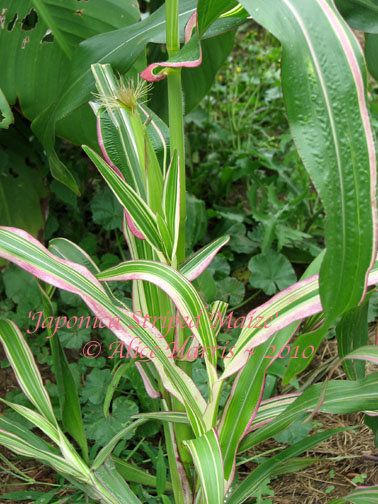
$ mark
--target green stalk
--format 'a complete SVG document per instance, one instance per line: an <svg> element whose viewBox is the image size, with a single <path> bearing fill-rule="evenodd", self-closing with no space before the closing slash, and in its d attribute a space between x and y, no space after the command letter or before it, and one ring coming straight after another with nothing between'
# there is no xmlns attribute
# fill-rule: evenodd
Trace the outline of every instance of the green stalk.
<svg viewBox="0 0 378 504"><path fill-rule="evenodd" d="M168 87L169 119L170 136L171 152L177 152L180 162L180 231L177 254L178 265L185 260L185 233L186 211L186 184L185 161L184 113L183 100L181 69L171 69L167 77ZM179 27L179 0L166 0L166 27L167 49L169 57L173 56L180 50Z"/></svg>
<svg viewBox="0 0 378 504"><path fill-rule="evenodd" d="M171 154L176 151L179 159L180 175L180 226L177 253L177 264L183 263L185 257L186 191L185 152L184 121L184 113L181 69L171 69L167 75L168 88L169 122ZM179 20L179 0L166 0L166 36L168 57L174 57L180 49ZM182 442L193 437L193 433L190 427L186 425L175 425L175 432L179 453L184 466L191 464L191 457L189 452ZM183 331L178 330L177 335L179 347L183 346L184 340ZM191 364L184 362L179 364L182 369L190 375ZM180 411L184 411L182 404L173 398L172 402L174 407Z"/></svg>

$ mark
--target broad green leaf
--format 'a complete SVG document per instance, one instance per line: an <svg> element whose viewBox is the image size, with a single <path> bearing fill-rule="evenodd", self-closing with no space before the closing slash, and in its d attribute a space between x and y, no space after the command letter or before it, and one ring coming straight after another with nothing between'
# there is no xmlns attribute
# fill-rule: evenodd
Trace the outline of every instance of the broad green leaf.
<svg viewBox="0 0 378 504"><path fill-rule="evenodd" d="M221 15L234 8L238 3L234 0L199 0L197 8L198 18L198 22L199 32L201 35L206 32L210 25L216 21Z"/></svg>
<svg viewBox="0 0 378 504"><path fill-rule="evenodd" d="M377 82L378 80L378 34L367 34L365 41L365 55L368 68L370 73Z"/></svg>
<svg viewBox="0 0 378 504"><path fill-rule="evenodd" d="M351 310L343 315L336 327L336 334L338 346L338 355L342 358L349 354L354 350L368 344L368 311L370 295L368 295L363 304L358 307ZM343 368L348 378L352 380L365 378L365 363L360 361L358 362L351 361L349 358L343 362Z"/></svg>
<svg viewBox="0 0 378 504"><path fill-rule="evenodd" d="M0 145L0 222L4 225L15 225L23 228L37 236L45 226L45 217L43 213L42 202L43 198L47 197L47 192L44 183L44 170L40 168L41 161L30 142L14 128L1 132ZM31 162L36 166L30 166Z"/></svg>
<svg viewBox="0 0 378 504"><path fill-rule="evenodd" d="M229 504L241 504L244 502L258 490L259 486L276 471L285 464L285 462L304 453L323 441L338 433L346 429L334 429L319 433L297 443L290 447L285 449L277 455L268 459L262 463L245 478L230 495L226 501Z"/></svg>
<svg viewBox="0 0 378 504"><path fill-rule="evenodd" d="M217 435L214 429L194 440L186 441L185 444L189 449L191 454L200 479L204 496L204 501L208 504L223 504L224 500L224 480L222 456Z"/></svg>
<svg viewBox="0 0 378 504"><path fill-rule="evenodd" d="M30 401L37 409L40 413L52 426L56 427L57 423L48 394L43 384L41 376L32 354L23 336L20 331L14 323L8 320L0 319L0 339L3 345L7 358L13 369L20 387Z"/></svg>
<svg viewBox="0 0 378 504"><path fill-rule="evenodd" d="M335 0L335 3L340 12L353 29L370 33L378 33L378 6L375 0Z"/></svg>
<svg viewBox="0 0 378 504"><path fill-rule="evenodd" d="M289 121L296 146L322 200L326 215L325 229L326 253L320 272L320 295L327 319L332 319L359 304L365 293L367 274L376 256L374 215L376 174L376 155L366 98L366 74L361 50L349 27L333 6L325 0L316 0L305 4L300 0L241 0L242 4L255 20L280 40L283 46L282 84ZM330 59L329 47L333 48Z"/></svg>
<svg viewBox="0 0 378 504"><path fill-rule="evenodd" d="M7 129L14 121L14 117L12 111L6 98L3 92L0 87L0 129Z"/></svg>
<svg viewBox="0 0 378 504"><path fill-rule="evenodd" d="M16 3L11 0L5 0L1 3L5 13L3 23L4 29L0 30L0 66L4 69L0 77L0 85L8 101L12 105L19 99L22 112L28 119L33 120L54 101L60 97L64 89L64 76L68 74L70 63L70 55L80 42L94 35L134 23L139 19L138 6L130 0L92 0L82 7L76 0L66 0L63 7L60 0L20 0ZM51 164L53 173L56 178L76 191L78 190L76 182L65 166L55 157L55 162ZM78 125L71 121L71 129L79 130ZM76 115L76 122L83 120L82 116ZM87 137L76 138L77 143Z"/></svg>
<svg viewBox="0 0 378 504"><path fill-rule="evenodd" d="M63 90L60 86L60 95L55 95L56 101L51 105L51 100L45 104L47 109L34 120L33 129L44 146L48 156L53 173L63 169L54 149L56 124L60 120L64 118L90 100L94 85L94 81L91 70L91 65L97 63L103 64L107 63L112 65L114 69L123 74L128 72L144 51L147 43L155 41L165 41L165 11L164 6L142 21L128 26L92 37L81 44L76 52L68 73L67 80L62 82ZM180 18L181 24L185 24L186 20L191 16L195 9L193 0L185 0L179 3L181 7ZM103 14L103 18L107 19L107 13Z"/></svg>
<svg viewBox="0 0 378 504"><path fill-rule="evenodd" d="M285 429L298 419L302 418L305 413L310 413L316 411L333 414L347 414L355 412L367 410L378 411L378 373L368 375L365 379L358 381L330 381L313 385L304 392L278 416L273 419L270 423L251 433L242 441L239 451L243 452L271 437Z"/></svg>
<svg viewBox="0 0 378 504"><path fill-rule="evenodd" d="M249 261L248 267L252 274L250 281L251 286L257 289L262 289L267 295L271 295L288 287L296 281L296 276L293 268L288 259L284 255L272 250L269 252L255 256Z"/></svg>
<svg viewBox="0 0 378 504"><path fill-rule="evenodd" d="M23 231L12 228L1 227L0 232L0 256L31 272L40 279L62 289L79 295L97 317L109 327L126 346L151 359L161 376L164 386L181 401L185 404L193 428L197 434L203 433L205 428L202 414L206 407L206 403L191 379L173 362L171 351L164 341L162 335L151 325L134 313L128 311L114 304L96 278L83 266L57 258L50 253L35 239ZM145 347L139 347L142 341Z"/></svg>

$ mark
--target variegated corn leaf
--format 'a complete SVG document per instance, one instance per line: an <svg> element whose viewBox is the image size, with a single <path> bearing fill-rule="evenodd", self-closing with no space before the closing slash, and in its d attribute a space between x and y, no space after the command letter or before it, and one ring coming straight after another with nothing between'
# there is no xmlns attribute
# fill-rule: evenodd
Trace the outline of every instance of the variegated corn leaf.
<svg viewBox="0 0 378 504"><path fill-rule="evenodd" d="M229 236L224 236L212 242L201 249L195 253L189 258L180 267L180 272L185 276L191 281L195 280L210 264L213 260L221 248L227 244L230 238Z"/></svg>
<svg viewBox="0 0 378 504"><path fill-rule="evenodd" d="M224 500L224 479L222 455L217 435L214 428L195 440L186 441L185 443L191 454L201 482L204 501L208 504L223 504Z"/></svg>
<svg viewBox="0 0 378 504"><path fill-rule="evenodd" d="M107 281L134 280L140 280L150 282L156 285L168 294L177 307L185 322L204 349L207 357L209 382L211 386L216 379L216 368L217 356L215 351L216 347L216 342L206 308L196 290L188 280L170 266L151 261L141 261L130 261L119 265L97 275L98 279Z"/></svg>
<svg viewBox="0 0 378 504"><path fill-rule="evenodd" d="M97 280L86 268L71 262L60 259L54 256L30 235L18 229L0 227L0 256L16 264L42 280L57 287L79 295L97 317L107 325L125 345L144 356L151 359L161 376L164 386L185 405L193 430L199 435L205 431L203 416L206 404L203 398L191 379L174 363L170 350L159 331L137 315L115 305Z"/></svg>
<svg viewBox="0 0 378 504"><path fill-rule="evenodd" d="M120 203L130 215L139 230L141 231L148 242L164 261L164 248L155 216L149 207L139 195L110 168L108 164L96 153L88 147L83 146L83 149L98 169L101 174Z"/></svg>
<svg viewBox="0 0 378 504"><path fill-rule="evenodd" d="M176 255L179 236L180 220L180 174L179 165L180 161L178 158L177 153L174 153L171 163L164 182L163 201L163 210L165 219L172 243L172 251L171 260L174 260Z"/></svg>

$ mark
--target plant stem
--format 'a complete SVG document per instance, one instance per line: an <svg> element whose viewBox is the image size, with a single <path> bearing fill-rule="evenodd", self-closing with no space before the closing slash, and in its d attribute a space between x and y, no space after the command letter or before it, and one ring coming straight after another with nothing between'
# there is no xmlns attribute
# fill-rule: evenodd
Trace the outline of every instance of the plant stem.
<svg viewBox="0 0 378 504"><path fill-rule="evenodd" d="M171 153L176 151L178 155L180 165L180 229L177 254L177 261L179 265L185 258L185 233L186 211L186 184L185 161L184 113L183 100L181 69L174 69L169 72L167 79L168 87L169 121L170 135ZM175 56L180 49L179 26L179 0L166 0L166 29L167 49L169 57Z"/></svg>
<svg viewBox="0 0 378 504"><path fill-rule="evenodd" d="M184 112L181 69L171 69L167 75L168 88L169 123L171 155L176 151L178 155L180 172L180 223L179 236L177 250L177 265L183 262L186 256L185 245L186 201L185 145L184 128ZM174 57L180 49L179 18L179 0L166 0L166 38L168 57ZM185 425L175 425L175 431L177 444L181 459L184 465L190 463L191 457L187 449L183 444L183 441L191 438L193 434L190 427ZM178 365L186 372L190 375L191 367L189 363L185 362L179 362ZM180 349L184 342L183 330L178 329L177 334L178 342ZM173 398L172 403L174 407L180 411L185 410L180 402Z"/></svg>

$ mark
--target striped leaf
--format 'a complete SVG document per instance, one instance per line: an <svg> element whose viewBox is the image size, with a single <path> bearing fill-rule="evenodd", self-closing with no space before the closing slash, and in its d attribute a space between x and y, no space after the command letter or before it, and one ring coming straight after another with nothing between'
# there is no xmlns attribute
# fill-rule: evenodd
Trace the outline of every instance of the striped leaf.
<svg viewBox="0 0 378 504"><path fill-rule="evenodd" d="M87 439L85 433L79 398L78 388L73 375L71 367L70 367L65 353L60 342L59 336L54 337L53 332L51 328L47 328L54 369L54 373L57 385L62 422L65 429L76 441L81 448L84 460L87 461L89 457ZM44 318L52 317L54 312L50 298L42 288L40 289L43 307Z"/></svg>
<svg viewBox="0 0 378 504"><path fill-rule="evenodd" d="M264 343L253 349L252 355L246 354L247 360L245 367L241 370L234 382L232 390L225 407L220 425L220 442L224 459L226 480L230 478L234 467L237 450L242 437L249 431L258 412L265 381L265 375L274 358L267 358L271 353L271 348L280 349L288 343L300 325L299 320L291 323L284 329L277 331ZM252 318L253 325L263 327L255 330L253 342L260 332L266 330L263 326L271 326L277 318L277 314L270 320L271 313L266 315L263 310L262 318ZM307 269L301 282L305 282L309 279L316 278L315 274L319 271L322 258L321 253ZM289 287L288 296L293 296L292 292ZM226 357L225 364L227 371L228 361ZM278 297L278 303L282 299Z"/></svg>
<svg viewBox="0 0 378 504"><path fill-rule="evenodd" d="M217 435L214 428L195 440L186 441L185 444L190 451L201 482L204 501L208 504L223 504L224 500L224 480L222 456Z"/></svg>
<svg viewBox="0 0 378 504"><path fill-rule="evenodd" d="M33 356L23 336L17 326L12 322L8 320L0 319L0 341L2 342L7 358L13 369L19 385L26 396L44 418L56 429L57 423L47 391L44 387L40 373Z"/></svg>
<svg viewBox="0 0 378 504"><path fill-rule="evenodd" d="M34 459L39 460L53 468L61 474L71 476L80 481L87 483L89 483L90 480L89 469L86 474L79 471L63 458L51 452L36 448L36 447L30 444L24 439L10 432L0 429L0 444L11 451L20 455Z"/></svg>
<svg viewBox="0 0 378 504"><path fill-rule="evenodd" d="M345 497L346 502L353 504L376 504L378 501L378 486L372 486L370 487L358 487L352 492Z"/></svg>
<svg viewBox="0 0 378 504"><path fill-rule="evenodd" d="M278 470L288 461L293 458L298 456L331 437L336 434L345 430L341 428L326 431L311 436L285 449L277 455L268 459L262 463L245 478L242 482L231 494L226 501L227 504L241 504L254 495L262 484Z"/></svg>
<svg viewBox="0 0 378 504"><path fill-rule="evenodd" d="M282 82L288 117L295 143L307 170L322 200L326 214L325 230L326 253L320 273L320 296L327 319L334 320L337 316L359 304L365 294L367 285L367 275L374 263L376 254L375 207L376 193L376 155L366 99L366 72L360 47L349 27L330 1L316 0L304 4L302 0L241 0L242 4L256 21L262 25L281 41L284 53L282 71Z"/></svg>
<svg viewBox="0 0 378 504"><path fill-rule="evenodd" d="M171 353L158 330L136 314L116 306L108 296L96 278L84 267L56 257L47 251L40 243L27 233L18 229L0 227L0 256L14 263L33 274L40 279L57 287L79 295L94 313L126 346L151 359L161 376L164 386L185 405L194 431L198 434L204 432L205 428L202 415L206 407L206 403L191 379L177 367L173 361Z"/></svg>
<svg viewBox="0 0 378 504"><path fill-rule="evenodd" d="M171 238L173 246L172 249L172 254L171 258L174 259L176 254L179 235L180 219L180 181L179 160L176 152L174 154L164 183L163 202L163 207L165 219Z"/></svg>
<svg viewBox="0 0 378 504"><path fill-rule="evenodd" d="M219 238L208 245L204 247L191 256L180 268L180 272L185 276L191 281L195 280L211 263L221 248L227 244L230 238L228 235L223 237Z"/></svg>
<svg viewBox="0 0 378 504"><path fill-rule="evenodd" d="M127 435L149 420L146 418L139 418L124 428L119 432L100 450L95 459L92 466L92 470L98 469L106 460L111 454L114 449L119 442Z"/></svg>
<svg viewBox="0 0 378 504"><path fill-rule="evenodd" d="M378 365L378 346L376 345L373 345L369 346L364 346L357 349L351 352L346 356L343 358L350 360L359 360L368 361Z"/></svg>
<svg viewBox="0 0 378 504"><path fill-rule="evenodd" d="M125 182L118 176L100 156L87 146L83 146L83 149L98 169L101 174L120 203L129 214L138 228L149 243L160 256L162 255L162 243L154 214L140 196Z"/></svg>
<svg viewBox="0 0 378 504"><path fill-rule="evenodd" d="M185 322L199 342L204 347L207 357L209 378L211 384L216 378L215 368L217 356L214 350L216 343L207 311L198 293L188 280L170 266L151 261L129 261L107 270L97 275L98 279L107 281L134 280L139 280L151 282L167 293L175 304Z"/></svg>
<svg viewBox="0 0 378 504"><path fill-rule="evenodd" d="M258 308L251 311L246 317L245 324L232 352L227 360L224 373L221 377L223 379L231 375L243 367L248 360L251 350L262 344L280 330L286 327L292 323L322 312L323 310L319 294L319 281L318 274L297 282L290 287L279 293L270 300ZM368 285L375 285L378 281L378 263L376 263L368 278ZM259 319L261 327L253 327Z"/></svg>
<svg viewBox="0 0 378 504"><path fill-rule="evenodd" d="M296 400L300 393L293 393L281 396L277 396L267 400L262 401L255 416L253 417L249 427L248 432L254 431L271 422L275 418L286 410L286 408Z"/></svg>
<svg viewBox="0 0 378 504"><path fill-rule="evenodd" d="M358 349L368 344L368 313L370 294L369 292L362 305L355 308L344 314L336 327L336 333L338 348L338 354L341 359L356 349ZM346 374L347 378L352 380L365 378L365 362L357 359L359 362L353 361L349 358L343 361L343 368Z"/></svg>
<svg viewBox="0 0 378 504"><path fill-rule="evenodd" d="M49 422L45 417L27 407L1 399L4 404L11 408L30 422L37 428L49 437L55 444L59 445L60 441L60 436L58 431L56 427Z"/></svg>
<svg viewBox="0 0 378 504"><path fill-rule="evenodd" d="M330 381L313 385L304 392L279 415L268 424L249 434L242 442L239 448L239 452L243 452L262 442L288 427L294 422L303 417L304 413L311 413L315 411L333 414L347 414L367 410L378 411L378 373L367 376L364 380L356 381Z"/></svg>

